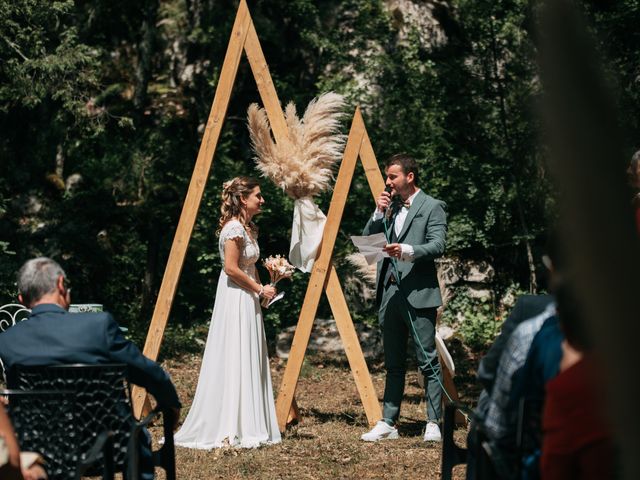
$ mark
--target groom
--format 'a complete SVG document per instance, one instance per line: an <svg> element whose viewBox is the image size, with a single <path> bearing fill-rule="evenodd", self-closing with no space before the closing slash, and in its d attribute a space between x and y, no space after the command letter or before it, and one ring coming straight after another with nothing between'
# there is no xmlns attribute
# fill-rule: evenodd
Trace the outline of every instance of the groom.
<svg viewBox="0 0 640 480"><path fill-rule="evenodd" d="M397 424L405 383L407 336L413 336L419 367L427 379L425 390L428 418L423 441L441 441L441 435L438 423L441 416L441 388L442 376L435 345L435 327L437 307L442 305L434 259L441 256L445 250L446 224L445 203L426 194L417 187L418 177L418 167L416 161L408 155L399 154L393 156L387 161L385 169L387 187L376 200L376 210L364 228L363 236L386 231L388 242L384 249L390 257L378 262L376 302L383 338L386 379L383 403L383 419L370 431L360 436L363 441L375 441L398 438Z"/></svg>

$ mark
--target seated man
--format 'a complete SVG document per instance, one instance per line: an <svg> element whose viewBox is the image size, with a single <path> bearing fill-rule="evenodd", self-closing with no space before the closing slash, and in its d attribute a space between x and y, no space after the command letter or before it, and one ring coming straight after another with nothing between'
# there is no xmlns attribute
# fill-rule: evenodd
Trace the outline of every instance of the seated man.
<svg viewBox="0 0 640 480"><path fill-rule="evenodd" d="M44 470L37 461L26 465L23 460L27 454L20 452L17 440L10 421L3 404L0 401L0 479L5 480L46 480L47 476Z"/></svg>
<svg viewBox="0 0 640 480"><path fill-rule="evenodd" d="M123 337L117 324L111 315L105 312L68 314L70 291L65 273L58 263L48 258L41 257L27 261L20 270L18 276L19 301L32 310L28 319L12 327L0 335L0 357L6 373L10 375L13 365L27 365L124 363L129 367L129 381L144 388L153 395L161 407L174 409L176 416L176 426L181 405L175 388L168 374L156 363L145 357L133 343ZM141 450L141 471L143 478L153 478L148 433Z"/></svg>
<svg viewBox="0 0 640 480"><path fill-rule="evenodd" d="M558 361L560 350L559 332L553 297L549 295L525 295L520 298L503 326L502 332L479 366L478 377L484 388L480 396L468 438L469 453L467 467L467 479L472 480L477 476L475 452L478 446L477 438L480 427L487 440L483 445L485 451L490 451L492 476L496 478L512 478L520 471L518 454L537 450L539 442L528 445L527 452L518 452L517 445L518 416L520 400L526 398L528 406L525 419L528 427L527 438L535 438L540 426L539 420L544 394L544 382L558 371L551 366ZM547 254L543 258L549 277L549 288L553 291L559 265L557 239L554 231L547 242ZM529 360L529 354L533 344L535 352Z"/></svg>

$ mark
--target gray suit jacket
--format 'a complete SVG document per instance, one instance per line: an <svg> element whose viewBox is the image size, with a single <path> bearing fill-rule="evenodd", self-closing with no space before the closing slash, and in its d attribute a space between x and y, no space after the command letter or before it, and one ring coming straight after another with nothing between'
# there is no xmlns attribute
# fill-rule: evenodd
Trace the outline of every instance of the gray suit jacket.
<svg viewBox="0 0 640 480"><path fill-rule="evenodd" d="M446 220L445 203L430 196L420 190L412 202L397 242L411 245L414 250L414 262L397 261L402 289L407 296L409 302L415 309L439 307L442 302L434 259L443 255L445 248L447 224ZM363 235L369 235L384 232L384 218L376 221L370 218L363 231ZM376 303L380 305L383 289L381 274L383 261L379 261L377 268L377 284ZM390 221L389 232L393 227Z"/></svg>

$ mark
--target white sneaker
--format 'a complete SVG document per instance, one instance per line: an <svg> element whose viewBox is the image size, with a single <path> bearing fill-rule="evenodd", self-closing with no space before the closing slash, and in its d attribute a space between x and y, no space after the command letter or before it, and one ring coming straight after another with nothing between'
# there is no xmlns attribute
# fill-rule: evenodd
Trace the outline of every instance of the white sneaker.
<svg viewBox="0 0 640 480"><path fill-rule="evenodd" d="M387 439L398 439L399 437L397 429L394 427L389 425L385 422L381 420L377 422L375 426L368 432L362 435L361 436L361 440L369 442L374 442Z"/></svg>
<svg viewBox="0 0 640 480"><path fill-rule="evenodd" d="M430 441L437 442L441 442L442 438L441 434L440 429L437 423L433 422L427 422L424 435L424 442Z"/></svg>

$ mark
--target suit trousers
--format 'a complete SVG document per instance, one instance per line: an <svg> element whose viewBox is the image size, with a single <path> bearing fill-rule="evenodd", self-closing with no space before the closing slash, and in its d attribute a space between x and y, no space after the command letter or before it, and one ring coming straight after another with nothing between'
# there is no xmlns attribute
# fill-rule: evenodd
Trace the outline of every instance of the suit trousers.
<svg viewBox="0 0 640 480"><path fill-rule="evenodd" d="M379 319L383 335L384 356L386 375L383 403L383 419L390 424L397 422L404 393L408 334L413 337L418 365L425 377L425 394L427 409L427 417L429 421L439 422L441 417L441 405L442 393L441 389L442 375L435 344L435 325L437 312L437 308L413 309L395 283L388 283L384 289L379 311ZM416 334L409 324L412 320ZM424 347L424 353L420 346Z"/></svg>

